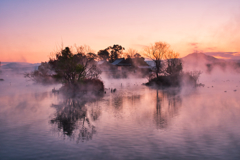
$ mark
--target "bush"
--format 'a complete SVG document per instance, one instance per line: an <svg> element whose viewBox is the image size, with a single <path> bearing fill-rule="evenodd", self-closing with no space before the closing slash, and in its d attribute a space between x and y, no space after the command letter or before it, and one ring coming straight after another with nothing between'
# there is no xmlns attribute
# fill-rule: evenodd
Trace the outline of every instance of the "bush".
<svg viewBox="0 0 240 160"><path fill-rule="evenodd" d="M64 94L69 96L72 97L78 97L78 96L82 97L84 95L93 96L97 96L103 94L104 89L104 85L102 81L98 79L85 79L80 82L79 82L72 84L66 84L60 88L60 92L64 93ZM90 97L86 97L84 98L88 98Z"/></svg>
<svg viewBox="0 0 240 160"><path fill-rule="evenodd" d="M193 72L189 72L177 74L174 74L156 77L149 79L149 82L145 84L149 86L167 87L179 87L188 85L189 86L196 87L197 85L198 80L201 73L200 71L195 71Z"/></svg>
<svg viewBox="0 0 240 160"><path fill-rule="evenodd" d="M155 85L153 86L166 87L179 87L181 84L181 76L178 75L180 74L174 74L176 75L161 76L155 77L157 78L150 79L148 83L145 84L151 86Z"/></svg>

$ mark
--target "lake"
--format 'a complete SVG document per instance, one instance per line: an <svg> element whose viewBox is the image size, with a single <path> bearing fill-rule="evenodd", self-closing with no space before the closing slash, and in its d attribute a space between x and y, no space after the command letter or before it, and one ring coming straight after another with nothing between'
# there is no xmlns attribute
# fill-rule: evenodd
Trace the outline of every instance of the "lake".
<svg viewBox="0 0 240 160"><path fill-rule="evenodd" d="M168 89L162 90L147 87L141 84L147 81L146 79L135 79L103 80L106 88L106 93L101 97L88 100L81 98L64 97L61 93L52 93L53 88L59 89L61 85L44 86L35 84L25 79L20 75L9 75L5 73L2 77L5 79L0 84L0 159L82 159L86 160L97 159L114 159L118 160L139 159L240 159L240 115L239 76L227 76L217 77L206 76L199 80L206 85L195 89L187 87L181 89ZM116 92L111 92L111 88L116 88Z"/></svg>

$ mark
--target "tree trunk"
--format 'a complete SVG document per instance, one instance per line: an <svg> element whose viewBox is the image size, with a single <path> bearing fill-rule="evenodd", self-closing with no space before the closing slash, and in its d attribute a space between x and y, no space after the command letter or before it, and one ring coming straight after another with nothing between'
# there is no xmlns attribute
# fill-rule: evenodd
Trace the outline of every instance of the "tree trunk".
<svg viewBox="0 0 240 160"><path fill-rule="evenodd" d="M157 60L155 61L156 73L157 78L160 76L158 76L160 69L160 62L161 61Z"/></svg>

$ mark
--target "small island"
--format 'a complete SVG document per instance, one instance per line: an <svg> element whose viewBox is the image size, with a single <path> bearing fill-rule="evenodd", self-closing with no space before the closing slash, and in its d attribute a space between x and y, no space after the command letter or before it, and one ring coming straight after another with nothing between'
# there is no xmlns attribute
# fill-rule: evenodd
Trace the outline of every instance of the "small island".
<svg viewBox="0 0 240 160"><path fill-rule="evenodd" d="M170 49L170 45L164 42L156 42L155 44L145 48L144 53L144 55L153 61L155 65L152 69L152 71L149 75L148 82L144 84L148 86L162 87L160 88L176 87L180 87L184 85L186 85L194 87L198 86L197 82L199 77L202 71L184 72L182 71L183 67L181 59L179 59L179 54Z"/></svg>
<svg viewBox="0 0 240 160"><path fill-rule="evenodd" d="M75 55L73 52L73 48L71 49L67 47L59 52L57 52L54 56L50 58L48 62L42 62L38 69L30 73L25 74L25 77L31 78L35 82L46 84L61 83L63 84L59 91L67 94L73 96L77 96L85 94L91 92L91 94L96 95L104 92L104 87L103 82L99 79L99 75L101 72L97 67L95 59L96 59L97 55L91 52L91 50L86 46L82 46L76 49Z"/></svg>

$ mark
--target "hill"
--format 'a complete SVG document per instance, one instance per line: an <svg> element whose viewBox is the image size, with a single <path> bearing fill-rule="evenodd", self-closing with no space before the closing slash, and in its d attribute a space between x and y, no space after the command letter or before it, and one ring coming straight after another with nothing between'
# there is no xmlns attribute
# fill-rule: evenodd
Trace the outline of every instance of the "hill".
<svg viewBox="0 0 240 160"><path fill-rule="evenodd" d="M207 55L203 53L193 53L181 58L183 63L183 69L186 70L194 70L209 71L209 68L211 71L211 68L216 66L225 67L228 62L224 60L215 58L215 57Z"/></svg>
<svg viewBox="0 0 240 160"><path fill-rule="evenodd" d="M193 53L181 58L183 63L183 70L188 71L195 70L199 70L201 71L210 73L214 68L218 68L224 71L227 69L232 71L240 73L240 61L238 60L231 60L233 59L227 60L219 59L209 55L207 55L203 53Z"/></svg>
<svg viewBox="0 0 240 160"><path fill-rule="evenodd" d="M224 62L224 60L218 59L212 56L207 55L203 53L191 53L193 54L189 54L181 59L184 61L190 63L213 63L220 62Z"/></svg>
<svg viewBox="0 0 240 160"><path fill-rule="evenodd" d="M37 63L31 64L33 63L19 62L2 62L2 64L1 69L6 70L19 71L32 70L37 69L37 68L40 64L41 63Z"/></svg>

